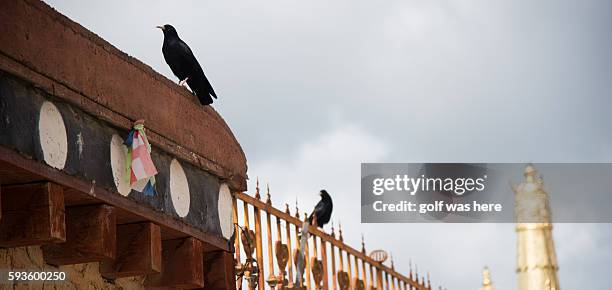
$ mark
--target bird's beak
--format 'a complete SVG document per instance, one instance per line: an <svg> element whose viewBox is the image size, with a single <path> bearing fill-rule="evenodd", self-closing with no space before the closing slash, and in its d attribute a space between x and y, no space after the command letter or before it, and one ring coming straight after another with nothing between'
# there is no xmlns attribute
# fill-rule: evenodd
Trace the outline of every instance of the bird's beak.
<svg viewBox="0 0 612 290"><path fill-rule="evenodd" d="M162 30L163 31L164 30L164 26L156 26L156 28L158 28Z"/></svg>

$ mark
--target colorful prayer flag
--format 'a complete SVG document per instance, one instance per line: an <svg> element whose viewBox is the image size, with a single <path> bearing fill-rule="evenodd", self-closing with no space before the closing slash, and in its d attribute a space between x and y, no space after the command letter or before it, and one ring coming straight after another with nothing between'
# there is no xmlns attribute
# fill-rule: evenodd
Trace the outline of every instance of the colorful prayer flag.
<svg viewBox="0 0 612 290"><path fill-rule="evenodd" d="M146 195L154 195L155 191L154 187L155 183L155 176L157 171L150 155L151 147L144 131L144 125L137 122L128 135L124 143L128 149L126 160L126 180L134 190L144 193Z"/></svg>

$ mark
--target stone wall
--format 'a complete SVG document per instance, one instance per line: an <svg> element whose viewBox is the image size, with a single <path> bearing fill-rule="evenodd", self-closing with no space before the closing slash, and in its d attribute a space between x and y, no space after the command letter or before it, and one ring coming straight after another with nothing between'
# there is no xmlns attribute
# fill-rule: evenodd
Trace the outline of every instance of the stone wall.
<svg viewBox="0 0 612 290"><path fill-rule="evenodd" d="M62 282L43 282L11 284L0 284L0 289L11 289L15 290L26 289L88 289L92 290L99 289L145 289L143 285L144 277L136 277L122 278L114 280L107 280L101 277L98 269L100 263L91 263L61 266L55 267L44 263L43 258L42 249L38 246L7 249L0 249L0 270L4 272L12 270L19 271L62 271L66 273L66 281Z"/></svg>

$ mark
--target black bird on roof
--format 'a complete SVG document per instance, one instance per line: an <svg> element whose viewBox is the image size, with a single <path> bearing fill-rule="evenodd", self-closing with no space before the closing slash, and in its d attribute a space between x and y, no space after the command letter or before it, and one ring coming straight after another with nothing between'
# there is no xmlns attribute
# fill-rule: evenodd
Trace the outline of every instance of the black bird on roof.
<svg viewBox="0 0 612 290"><path fill-rule="evenodd" d="M174 74L179 78L179 85L184 85L185 81L204 106L213 103L212 95L216 100L217 96L202 69L188 45L180 39L176 30L172 25L167 24L162 26L156 26L163 31L164 37L162 49L165 60Z"/></svg>
<svg viewBox="0 0 612 290"><path fill-rule="evenodd" d="M326 224L330 221L331 216L333 208L333 203L331 197L326 190L322 189L320 192L321 199L316 205L313 211L308 218L308 223L322 228Z"/></svg>

